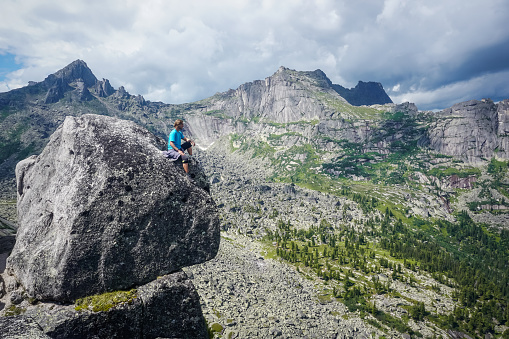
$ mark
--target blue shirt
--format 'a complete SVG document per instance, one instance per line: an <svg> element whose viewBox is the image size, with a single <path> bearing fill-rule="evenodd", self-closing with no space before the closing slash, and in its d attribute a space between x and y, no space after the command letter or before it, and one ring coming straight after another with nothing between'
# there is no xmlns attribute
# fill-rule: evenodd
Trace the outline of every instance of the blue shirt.
<svg viewBox="0 0 509 339"><path fill-rule="evenodd" d="M179 149L181 148L181 139L185 138L184 137L183 133L175 129L170 133L169 137L168 146L168 150L169 150L173 149L170 144L170 142L173 142L176 148Z"/></svg>

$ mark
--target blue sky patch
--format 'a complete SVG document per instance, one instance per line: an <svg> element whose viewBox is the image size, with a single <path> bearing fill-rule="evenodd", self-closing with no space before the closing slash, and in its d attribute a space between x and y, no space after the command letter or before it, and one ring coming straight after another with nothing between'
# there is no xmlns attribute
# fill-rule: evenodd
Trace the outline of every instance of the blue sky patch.
<svg viewBox="0 0 509 339"><path fill-rule="evenodd" d="M0 53L0 81L4 81L7 74L21 68L21 64L17 63L15 59L16 56L12 54L8 53Z"/></svg>

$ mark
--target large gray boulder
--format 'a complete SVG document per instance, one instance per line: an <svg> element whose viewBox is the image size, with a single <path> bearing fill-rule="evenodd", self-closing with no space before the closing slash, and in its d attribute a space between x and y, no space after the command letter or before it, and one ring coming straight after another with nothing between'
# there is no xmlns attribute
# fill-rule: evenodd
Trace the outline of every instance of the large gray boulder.
<svg viewBox="0 0 509 339"><path fill-rule="evenodd" d="M90 338L156 338L160 337L179 338L207 338L207 327L201 310L199 297L192 282L184 272L180 271L175 273L162 277L138 288L132 300L120 303L107 310L99 311L94 311L90 309L76 310L75 305L60 305L53 303L40 303L36 305L27 307L24 316L38 325L43 333L55 339ZM91 304L89 308L94 308Z"/></svg>
<svg viewBox="0 0 509 339"><path fill-rule="evenodd" d="M145 129L131 122L98 115L85 115L81 117L67 117L62 125L55 131L46 147L40 155L20 162L16 169L18 192L18 229L16 243L7 263L7 272L18 280L31 298L64 302L88 295L129 288L147 283L161 276L210 259L216 255L220 240L217 207L207 192L185 176L182 169L163 156L157 146L159 140Z"/></svg>

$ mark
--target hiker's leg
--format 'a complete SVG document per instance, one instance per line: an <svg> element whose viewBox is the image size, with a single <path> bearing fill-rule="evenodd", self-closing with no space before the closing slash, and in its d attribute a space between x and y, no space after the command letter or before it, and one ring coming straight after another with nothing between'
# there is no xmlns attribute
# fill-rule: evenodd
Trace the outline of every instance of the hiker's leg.
<svg viewBox="0 0 509 339"><path fill-rule="evenodd" d="M187 155L181 155L181 157L180 157L182 161L185 172L188 173L189 171L189 160Z"/></svg>
<svg viewBox="0 0 509 339"><path fill-rule="evenodd" d="M191 155L192 155L192 146L190 142L188 141L186 142L185 143L181 145L183 151L185 152L187 149L188 154Z"/></svg>

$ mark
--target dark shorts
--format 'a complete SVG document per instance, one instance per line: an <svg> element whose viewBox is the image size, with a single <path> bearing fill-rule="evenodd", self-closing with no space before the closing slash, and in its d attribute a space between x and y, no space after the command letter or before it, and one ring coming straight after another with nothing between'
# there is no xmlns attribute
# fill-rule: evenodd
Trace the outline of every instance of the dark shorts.
<svg viewBox="0 0 509 339"><path fill-rule="evenodd" d="M185 151L190 148L191 148L192 145L191 144L188 140L186 143L185 141L185 143L181 145L181 150Z"/></svg>

